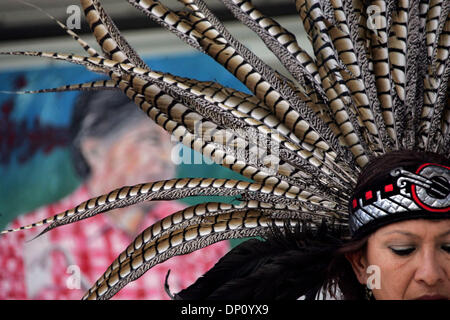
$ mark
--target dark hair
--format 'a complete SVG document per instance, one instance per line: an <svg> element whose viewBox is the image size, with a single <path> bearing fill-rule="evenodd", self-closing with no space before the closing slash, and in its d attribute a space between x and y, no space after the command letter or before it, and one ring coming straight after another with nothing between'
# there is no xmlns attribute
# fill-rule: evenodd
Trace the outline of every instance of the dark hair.
<svg viewBox="0 0 450 320"><path fill-rule="evenodd" d="M90 168L81 150L81 144L84 139L88 137L102 138L106 139L115 133L129 127L129 125L135 123L136 119L143 119L146 117L143 113L126 95L119 91L113 90L93 90L81 92L76 101L72 113L72 118L70 128L70 132L72 139L71 148L71 155L75 169L78 174L81 178L86 178L90 173Z"/></svg>

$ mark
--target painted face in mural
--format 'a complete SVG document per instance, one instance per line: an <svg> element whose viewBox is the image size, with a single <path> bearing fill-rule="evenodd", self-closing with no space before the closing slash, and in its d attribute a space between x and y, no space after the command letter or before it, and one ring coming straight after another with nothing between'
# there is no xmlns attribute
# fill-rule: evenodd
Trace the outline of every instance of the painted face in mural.
<svg viewBox="0 0 450 320"><path fill-rule="evenodd" d="M163 179L173 174L174 166L170 159L170 148L166 148L170 143L170 136L159 127L144 118L133 126L129 126L117 134L110 136L106 139L88 137L81 143L82 151L86 158L91 169L91 174L88 180L88 186L91 192L97 194L102 194L124 185L130 185Z"/></svg>
<svg viewBox="0 0 450 320"><path fill-rule="evenodd" d="M175 167L169 156L171 148L167 148L171 143L169 135L159 127L144 117L142 119L132 123L105 138L87 137L81 142L81 150L91 169L90 175L86 182L88 189L92 195L104 194L122 186L166 179L174 175ZM134 233L142 218L157 202L147 202L124 209L115 210L109 216L128 232Z"/></svg>

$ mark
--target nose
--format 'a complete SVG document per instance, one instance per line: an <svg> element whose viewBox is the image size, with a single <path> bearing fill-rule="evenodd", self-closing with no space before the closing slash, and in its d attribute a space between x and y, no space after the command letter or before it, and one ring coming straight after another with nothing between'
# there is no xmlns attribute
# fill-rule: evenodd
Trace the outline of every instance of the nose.
<svg viewBox="0 0 450 320"><path fill-rule="evenodd" d="M439 282L445 280L445 275L444 264L440 261L437 253L435 248L423 248L423 253L421 258L418 262L418 266L416 270L415 276L415 280L428 286L435 286Z"/></svg>

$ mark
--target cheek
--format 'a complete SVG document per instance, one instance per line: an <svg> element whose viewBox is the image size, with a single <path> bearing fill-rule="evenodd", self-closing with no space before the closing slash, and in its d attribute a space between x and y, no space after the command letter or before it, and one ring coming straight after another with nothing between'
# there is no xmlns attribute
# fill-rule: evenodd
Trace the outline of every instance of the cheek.
<svg viewBox="0 0 450 320"><path fill-rule="evenodd" d="M373 288L372 290L374 295L377 300L400 300L404 297L409 285L411 278L406 267L396 259L385 249L373 249L370 253L368 250L368 265L372 267L368 273L368 283L370 283Z"/></svg>
<svg viewBox="0 0 450 320"><path fill-rule="evenodd" d="M133 184L150 181L155 179L159 180L161 175L165 177L166 175L167 168L171 163L170 157L166 154L168 151L150 144L129 142L129 143L115 147L113 153L111 156L111 165L110 172L114 172L116 183L127 184Z"/></svg>

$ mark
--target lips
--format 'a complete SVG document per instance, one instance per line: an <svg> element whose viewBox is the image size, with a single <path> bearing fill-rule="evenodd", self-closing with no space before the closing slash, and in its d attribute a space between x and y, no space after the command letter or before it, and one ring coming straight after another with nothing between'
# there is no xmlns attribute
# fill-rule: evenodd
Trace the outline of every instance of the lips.
<svg viewBox="0 0 450 320"><path fill-rule="evenodd" d="M420 297L415 300L448 300L449 298L445 296L439 295L424 295Z"/></svg>

